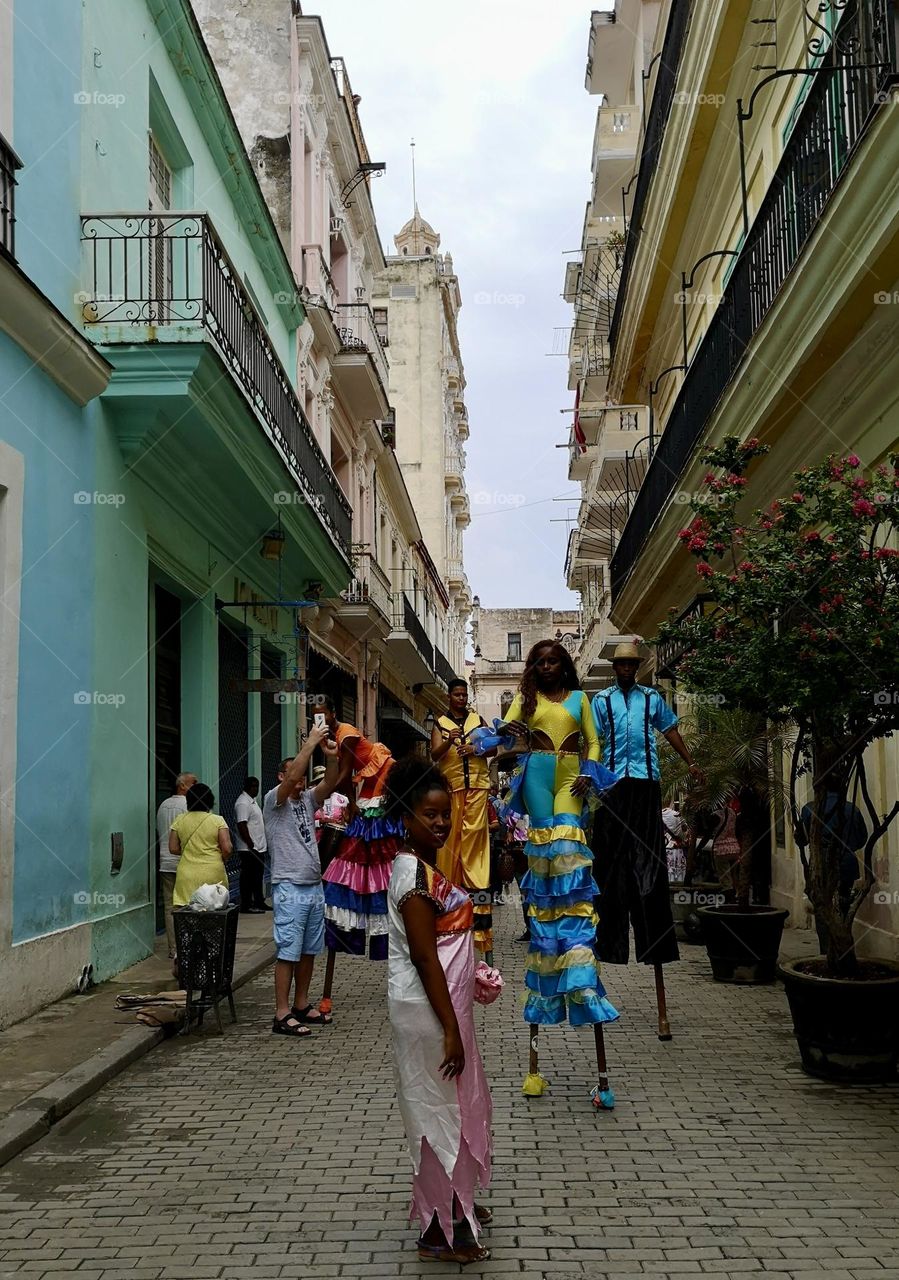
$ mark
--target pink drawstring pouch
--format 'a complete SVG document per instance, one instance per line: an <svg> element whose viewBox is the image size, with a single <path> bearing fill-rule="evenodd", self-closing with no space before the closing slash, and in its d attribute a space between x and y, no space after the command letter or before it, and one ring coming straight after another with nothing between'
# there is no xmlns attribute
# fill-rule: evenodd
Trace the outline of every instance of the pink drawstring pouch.
<svg viewBox="0 0 899 1280"><path fill-rule="evenodd" d="M475 1001L484 1005L492 1004L499 997L504 985L504 981L498 969L489 967L484 961L479 961L475 969L475 982L474 997Z"/></svg>

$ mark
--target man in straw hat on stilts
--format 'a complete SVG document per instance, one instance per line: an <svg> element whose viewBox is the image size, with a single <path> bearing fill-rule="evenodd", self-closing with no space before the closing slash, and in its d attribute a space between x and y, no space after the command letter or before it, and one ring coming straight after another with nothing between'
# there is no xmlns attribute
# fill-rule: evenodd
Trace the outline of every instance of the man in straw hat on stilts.
<svg viewBox="0 0 899 1280"><path fill-rule="evenodd" d="M662 811L662 802L655 734L660 732L684 760L694 776L701 777L677 728L678 720L658 690L635 682L641 658L636 642L618 644L611 659L616 683L593 696L592 710L603 746L602 763L620 779L604 796L595 816L593 834L594 876L599 887L597 942L598 958L605 963L626 964L629 958L629 929L633 927L637 962L655 966L660 1039L671 1039L666 1007L662 966L679 958L671 910Z"/></svg>

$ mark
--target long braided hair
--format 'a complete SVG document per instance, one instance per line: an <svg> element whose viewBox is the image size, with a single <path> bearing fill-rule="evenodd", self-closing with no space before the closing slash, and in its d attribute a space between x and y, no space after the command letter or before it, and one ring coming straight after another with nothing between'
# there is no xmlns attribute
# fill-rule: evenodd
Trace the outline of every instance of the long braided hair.
<svg viewBox="0 0 899 1280"><path fill-rule="evenodd" d="M550 639L535 643L526 657L525 668L519 688L522 698L522 715L525 721L534 714L536 707L537 691L536 664L544 650L550 649L561 663L561 684L569 693L581 687L574 663L567 649L562 644Z"/></svg>

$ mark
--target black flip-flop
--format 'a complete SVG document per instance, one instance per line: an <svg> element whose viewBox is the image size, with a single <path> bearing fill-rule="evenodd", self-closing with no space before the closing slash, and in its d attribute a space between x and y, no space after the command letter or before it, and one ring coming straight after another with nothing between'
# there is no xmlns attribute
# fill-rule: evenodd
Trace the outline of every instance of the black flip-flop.
<svg viewBox="0 0 899 1280"><path fill-rule="evenodd" d="M312 1034L307 1027L301 1025L291 1012L282 1018L273 1018L272 1033L296 1037L305 1037ZM288 1025L293 1018L294 1025Z"/></svg>
<svg viewBox="0 0 899 1280"><path fill-rule="evenodd" d="M327 1014L323 1014L319 1011L314 1009L311 1004L300 1010L295 1007L291 1008L291 1015L300 1023L307 1026L323 1026L330 1025L332 1021L331 1015ZM317 1017L310 1016L313 1011L318 1013Z"/></svg>

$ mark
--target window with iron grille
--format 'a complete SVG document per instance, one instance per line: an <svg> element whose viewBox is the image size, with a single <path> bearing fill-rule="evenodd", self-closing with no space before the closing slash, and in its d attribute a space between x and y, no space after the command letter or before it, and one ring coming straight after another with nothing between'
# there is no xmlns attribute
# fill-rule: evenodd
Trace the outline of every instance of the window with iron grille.
<svg viewBox="0 0 899 1280"><path fill-rule="evenodd" d="M152 238L148 247L148 299L151 317L163 320L166 310L166 303L172 296L172 242L166 235L166 218L150 219L151 234ZM171 208L172 173L151 131L149 135L149 206L151 213L167 211Z"/></svg>

